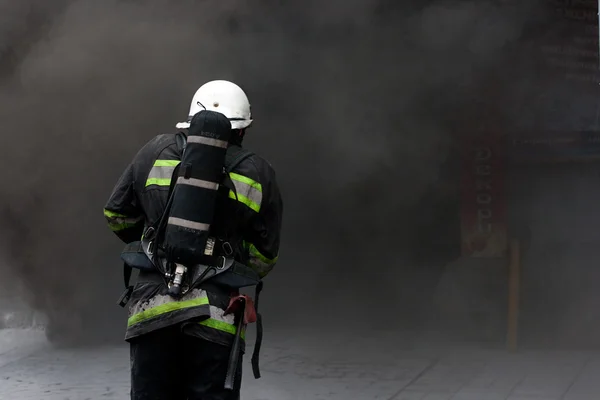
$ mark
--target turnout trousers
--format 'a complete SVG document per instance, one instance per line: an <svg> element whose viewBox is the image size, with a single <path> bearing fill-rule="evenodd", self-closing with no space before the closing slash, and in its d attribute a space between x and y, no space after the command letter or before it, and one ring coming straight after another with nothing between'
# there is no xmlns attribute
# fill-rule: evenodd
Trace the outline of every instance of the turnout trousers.
<svg viewBox="0 0 600 400"><path fill-rule="evenodd" d="M239 400L242 376L242 361L243 355L240 355L235 380L234 390L225 390L224 385L229 359L230 347L225 346L183 333L181 325L176 325L130 339L131 384L131 400Z"/></svg>

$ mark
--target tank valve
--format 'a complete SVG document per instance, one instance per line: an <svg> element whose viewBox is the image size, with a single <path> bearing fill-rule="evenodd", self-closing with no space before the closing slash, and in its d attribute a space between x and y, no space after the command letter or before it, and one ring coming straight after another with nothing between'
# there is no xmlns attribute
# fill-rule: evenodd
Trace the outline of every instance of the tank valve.
<svg viewBox="0 0 600 400"><path fill-rule="evenodd" d="M172 281L169 286L168 294L174 297L177 297L181 295L182 290L181 286L184 278L185 273L187 272L187 268L180 264L176 264L176 268L173 277Z"/></svg>

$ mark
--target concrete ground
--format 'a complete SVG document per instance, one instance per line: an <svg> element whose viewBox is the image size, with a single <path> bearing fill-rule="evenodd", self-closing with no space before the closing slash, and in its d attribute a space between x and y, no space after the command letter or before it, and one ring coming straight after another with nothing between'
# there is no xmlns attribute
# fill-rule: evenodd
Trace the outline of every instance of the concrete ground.
<svg viewBox="0 0 600 400"><path fill-rule="evenodd" d="M374 334L350 336L295 332L268 332L262 355L262 379L253 380L248 356L244 364L243 400L354 400L382 399L386 400L600 400L600 354L583 352L527 352L510 355L500 349L488 350L471 346L432 345L430 341L423 338L400 340L397 334ZM47 400L128 399L129 379L127 346L116 346L88 349L53 349L46 343L42 332L22 330L0 330L0 400Z"/></svg>

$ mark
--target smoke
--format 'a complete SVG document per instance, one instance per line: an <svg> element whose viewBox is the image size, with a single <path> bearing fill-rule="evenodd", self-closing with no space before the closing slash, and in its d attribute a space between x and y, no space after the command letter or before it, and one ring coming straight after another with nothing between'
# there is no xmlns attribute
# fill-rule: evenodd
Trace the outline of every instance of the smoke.
<svg viewBox="0 0 600 400"><path fill-rule="evenodd" d="M65 331L82 331L113 337L121 335L124 319L115 303L121 289L120 244L106 228L100 212L116 180L139 147L156 134L174 131L174 125L186 116L190 98L198 86L211 79L229 79L241 85L250 96L256 123L248 133L247 145L273 163L284 195L285 209L281 263L268 281L264 306L273 324L291 322L292 316L319 319L342 307L374 320L395 310L385 302L401 300L401 289L410 287L401 274L414 261L415 249L429 248L427 243L416 243L415 236L426 227L439 227L439 216L430 210L453 204L453 188L436 199L433 190L445 179L455 131L468 130L493 103L486 90L504 85L493 73L508 66L507 52L518 38L531 10L520 2L444 1L415 2L415 7L398 2L358 0L303 1L301 5L278 1L190 1L79 0L55 2L3 0L0 4L0 129L5 168L0 202L5 276L24 282L28 290L26 299Z"/></svg>

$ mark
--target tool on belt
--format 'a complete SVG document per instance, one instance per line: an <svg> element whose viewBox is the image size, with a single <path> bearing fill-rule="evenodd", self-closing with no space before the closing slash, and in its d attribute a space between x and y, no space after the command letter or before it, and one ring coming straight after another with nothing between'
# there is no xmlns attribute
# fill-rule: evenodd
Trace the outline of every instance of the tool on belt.
<svg viewBox="0 0 600 400"><path fill-rule="evenodd" d="M243 328L247 324L246 319L247 309L252 307L250 299L243 295L239 295L231 299L230 303L224 314L225 315L234 314L234 321L236 327L236 331L230 353L224 387L229 390L234 390L235 379L240 358L241 346L241 336Z"/></svg>
<svg viewBox="0 0 600 400"><path fill-rule="evenodd" d="M241 351L241 340L242 330L249 324L257 322L257 335L254 349L252 357L252 366L255 379L260 379L259 362L259 354L262 341L262 323L260 314L258 314L258 301L262 287L262 282L257 287L255 296L256 302L246 295L238 294L232 297L224 315L234 314L235 320L236 332L230 354L227 373L225 381L225 388L231 390L234 388L235 379Z"/></svg>

